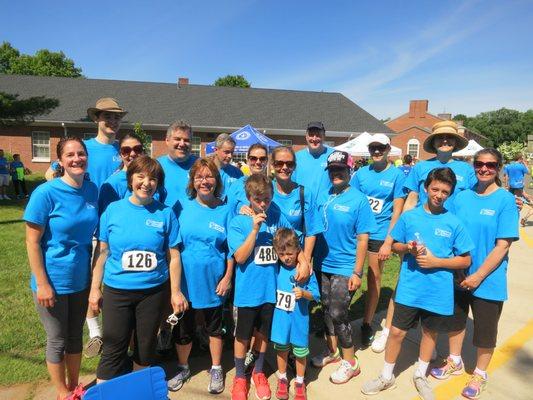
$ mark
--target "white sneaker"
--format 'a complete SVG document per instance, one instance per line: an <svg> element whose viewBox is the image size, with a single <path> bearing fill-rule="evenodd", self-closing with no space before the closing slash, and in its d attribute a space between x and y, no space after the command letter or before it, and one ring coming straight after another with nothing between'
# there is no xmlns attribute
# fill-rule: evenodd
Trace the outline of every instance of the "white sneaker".
<svg viewBox="0 0 533 400"><path fill-rule="evenodd" d="M371 347L372 351L376 353L380 353L384 351L386 346L387 338L388 340L388 335L383 334L383 331L378 337L373 340Z"/></svg>
<svg viewBox="0 0 533 400"><path fill-rule="evenodd" d="M326 349L321 353L311 358L311 364L316 368L322 368L328 364L331 363L337 362L341 360L340 353L339 349L337 349L335 353L330 353L328 349Z"/></svg>
<svg viewBox="0 0 533 400"><path fill-rule="evenodd" d="M356 357L356 363L354 368L347 360L342 360L338 368L331 374L330 379L331 382L337 384L342 384L348 382L352 378L358 375L361 371L359 367L359 363Z"/></svg>

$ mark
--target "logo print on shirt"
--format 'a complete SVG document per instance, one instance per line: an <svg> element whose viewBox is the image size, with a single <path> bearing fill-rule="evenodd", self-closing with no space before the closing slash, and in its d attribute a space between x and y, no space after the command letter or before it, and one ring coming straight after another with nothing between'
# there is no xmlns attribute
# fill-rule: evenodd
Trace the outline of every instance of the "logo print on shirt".
<svg viewBox="0 0 533 400"><path fill-rule="evenodd" d="M344 212L349 212L350 208L350 207L342 205L336 204L335 204L333 208L334 210Z"/></svg>
<svg viewBox="0 0 533 400"><path fill-rule="evenodd" d="M86 208L89 209L95 209L96 207L96 203L90 202L86 202Z"/></svg>
<svg viewBox="0 0 533 400"><path fill-rule="evenodd" d="M380 186L391 187L395 186L394 185L392 182L384 181L385 180L380 180Z"/></svg>
<svg viewBox="0 0 533 400"><path fill-rule="evenodd" d="M301 214L301 209L290 209L289 211L289 215L292 216L300 216Z"/></svg>
<svg viewBox="0 0 533 400"><path fill-rule="evenodd" d="M209 222L209 228L217 231L223 233L225 232L225 228L213 222Z"/></svg>
<svg viewBox="0 0 533 400"><path fill-rule="evenodd" d="M460 182L462 182L464 180L462 176L456 174L456 180Z"/></svg>
<svg viewBox="0 0 533 400"><path fill-rule="evenodd" d="M435 235L438 236L449 238L452 236L451 232L438 228L436 228L435 231Z"/></svg>
<svg viewBox="0 0 533 400"><path fill-rule="evenodd" d="M159 228L163 227L163 221L156 221L151 219L147 219L146 221L146 225L150 227Z"/></svg>
<svg viewBox="0 0 533 400"><path fill-rule="evenodd" d="M493 216L495 215L495 210L489 209L481 209L480 211L480 215Z"/></svg>
<svg viewBox="0 0 533 400"><path fill-rule="evenodd" d="M113 159L113 162L120 162L121 160L120 156L116 156L114 155L112 159Z"/></svg>
<svg viewBox="0 0 533 400"><path fill-rule="evenodd" d="M327 160L328 162L332 162L343 161L345 157L343 153L337 152L331 153Z"/></svg>
<svg viewBox="0 0 533 400"><path fill-rule="evenodd" d="M266 226L265 229L267 232L273 235L277 231L278 227L276 226Z"/></svg>

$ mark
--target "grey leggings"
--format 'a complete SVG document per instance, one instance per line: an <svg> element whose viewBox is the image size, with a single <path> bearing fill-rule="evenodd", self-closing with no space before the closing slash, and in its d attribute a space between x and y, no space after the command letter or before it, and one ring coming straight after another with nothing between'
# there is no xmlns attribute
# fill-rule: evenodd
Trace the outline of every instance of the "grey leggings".
<svg viewBox="0 0 533 400"><path fill-rule="evenodd" d="M344 348L349 348L353 347L352 330L349 319L348 313L351 300L352 294L348 289L348 285L349 277L321 272L321 299L324 309L324 318L327 334L329 336L337 336L341 347Z"/></svg>
<svg viewBox="0 0 533 400"><path fill-rule="evenodd" d="M36 293L32 292L35 305L38 313L47 335L46 354L46 360L51 363L60 363L63 359L65 353L70 354L76 354L81 353L83 346L82 338L83 334L83 327L88 305L89 288L82 291L74 293L62 295L56 295L56 299L54 307L48 308L39 305L37 301Z"/></svg>

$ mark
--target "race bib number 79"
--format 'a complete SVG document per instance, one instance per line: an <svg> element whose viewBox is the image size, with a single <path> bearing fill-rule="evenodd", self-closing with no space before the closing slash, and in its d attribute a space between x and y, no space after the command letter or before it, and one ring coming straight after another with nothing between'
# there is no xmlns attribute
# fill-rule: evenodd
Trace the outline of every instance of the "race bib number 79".
<svg viewBox="0 0 533 400"><path fill-rule="evenodd" d="M294 293L286 292L279 290L277 290L277 295L276 308L286 311L293 311L295 307L296 301L295 295Z"/></svg>
<svg viewBox="0 0 533 400"><path fill-rule="evenodd" d="M122 269L127 271L138 272L144 271L145 272L154 270L157 266L157 258L155 252L136 250L124 252L122 256Z"/></svg>
<svg viewBox="0 0 533 400"><path fill-rule="evenodd" d="M257 265L264 265L276 263L278 259L278 257L272 246L259 246L254 248L254 263Z"/></svg>
<svg viewBox="0 0 533 400"><path fill-rule="evenodd" d="M384 202L384 200L376 198L369 196L367 196L371 210L372 210L372 212L377 214L381 213Z"/></svg>

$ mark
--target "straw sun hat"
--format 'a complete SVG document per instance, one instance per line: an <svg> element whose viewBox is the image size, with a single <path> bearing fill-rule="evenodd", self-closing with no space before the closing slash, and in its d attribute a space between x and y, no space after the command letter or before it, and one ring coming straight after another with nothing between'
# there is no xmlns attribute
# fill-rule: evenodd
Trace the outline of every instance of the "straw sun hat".
<svg viewBox="0 0 533 400"><path fill-rule="evenodd" d="M426 138L424 142L423 147L426 152L436 154L437 150L434 146L434 139L439 136L445 135L454 137L456 139L456 143L453 151L458 151L468 146L468 141L463 135L459 134L458 129L458 125L454 121L448 120L446 121L439 122L432 126L432 133Z"/></svg>

